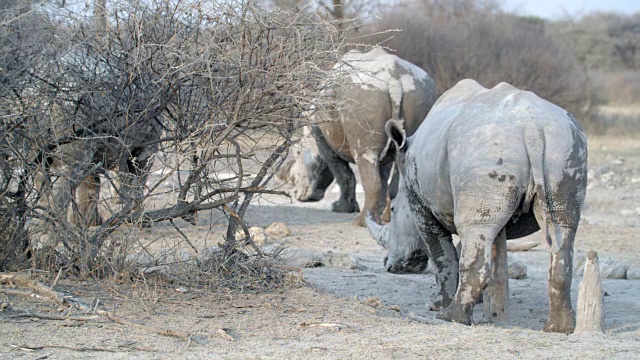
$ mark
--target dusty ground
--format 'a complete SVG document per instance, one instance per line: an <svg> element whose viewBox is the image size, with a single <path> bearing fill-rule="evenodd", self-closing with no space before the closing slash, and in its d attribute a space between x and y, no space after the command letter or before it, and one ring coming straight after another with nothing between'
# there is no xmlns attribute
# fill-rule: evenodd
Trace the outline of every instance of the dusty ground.
<svg viewBox="0 0 640 360"><path fill-rule="evenodd" d="M76 323L13 317L10 311L0 312L0 358L42 359L99 358L208 358L212 359L349 358L385 359L424 358L494 358L621 359L640 358L640 280L604 280L607 333L604 337L579 337L541 332L547 313L546 282L547 251L542 245L530 252L513 254L528 266L528 278L510 281L511 325L481 324L469 327L436 321L424 305L435 284L431 274L399 275L383 273L381 263L384 252L370 237L367 231L350 224L356 215L335 214L326 210L338 194L334 187L322 202L310 204L293 203L278 198L265 198L252 207L247 219L251 225L266 226L276 221L287 223L293 234L277 241L320 253L328 251L349 256L360 268L322 267L304 270L304 284L261 295L239 293L223 294L190 289L186 293L150 285L133 288L129 285L61 282L57 289L83 298L88 302L97 297L106 308L129 320L192 333L194 339L191 343L145 332L102 319ZM590 141L590 182L586 205L576 242L577 256L592 249L637 269L640 265L640 139L592 137ZM185 233L197 247L210 246L219 241L223 227L210 225L221 217L214 212L210 217L201 216L197 227L185 227ZM176 236L168 225L162 224L153 228L140 230L140 238L165 240ZM55 312L55 306L9 297L11 307ZM29 352L18 348L22 346L62 345L97 348L114 352L46 348ZM221 328L228 329L233 341L216 333ZM574 305L580 277L573 284ZM481 308L476 308L476 319L481 321ZM531 237L541 241L541 233Z"/></svg>

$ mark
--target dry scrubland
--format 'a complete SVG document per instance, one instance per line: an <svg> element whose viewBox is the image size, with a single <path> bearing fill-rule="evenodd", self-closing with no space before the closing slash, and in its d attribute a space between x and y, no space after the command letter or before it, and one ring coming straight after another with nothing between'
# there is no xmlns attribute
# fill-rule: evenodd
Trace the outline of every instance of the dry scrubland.
<svg viewBox="0 0 640 360"><path fill-rule="evenodd" d="M11 316L17 312L0 312L0 358L171 358L371 358L489 358L625 359L639 357L640 351L640 280L604 280L607 331L605 336L581 337L545 333L541 331L547 312L546 283L547 252L543 245L528 252L512 254L528 266L527 279L510 281L512 319L510 327L481 323L470 327L433 320L434 314L425 310L424 303L435 285L432 274L396 275L383 273L381 264L384 252L370 237L366 229L354 227L351 223L355 215L335 214L326 209L338 195L334 184L325 199L318 203L292 203L280 197L264 197L250 209L246 220L251 224L265 227L276 221L287 223L292 235L266 240L320 255L329 251L334 261L327 261L328 266L305 269L301 274L293 271L285 286L266 293L211 291L192 288L176 287L151 275L132 283L114 281L88 282L60 281L56 289L77 296L90 304L96 297L105 308L128 320L190 333L193 339L188 342L117 324L104 318L87 321L59 321ZM576 255L580 256L592 249L597 250L601 258L610 258L633 269L640 269L640 143L636 137L591 137L590 142L590 177L587 201L576 243ZM216 213L200 217L197 226L186 227L185 233L198 248L220 241L224 228ZM16 309L56 313L56 306L49 303L1 295L0 301ZM139 231L141 241L170 240L170 225L162 223ZM580 277L573 284L574 307ZM49 347L54 345L66 345L77 349ZM37 351L26 347L49 346ZM542 240L541 234L535 234L531 239Z"/></svg>
<svg viewBox="0 0 640 360"><path fill-rule="evenodd" d="M93 0L81 13L59 1L0 0L0 163L5 184L0 199L0 214L14 241L0 255L19 255L8 266L45 269L31 274L54 289L131 323L124 326L101 315L81 321L87 314L35 297L6 295L24 288L0 287L0 359L173 358L247 359L260 358L437 358L626 359L640 357L640 152L639 15L598 14L550 22L503 12L496 0L416 1L393 8L376 1L354 0L342 7L323 7L313 0L307 14L288 0L273 0L274 5L297 11L266 13L252 6L253 2L192 0L194 7L166 8L166 0L129 1ZM242 218L242 205L267 179L278 159L273 157L305 119L296 118L311 104L336 105L333 99L323 98L319 84L328 80L326 71L343 49L345 33L349 43L383 43L433 75L441 93L463 78L475 78L489 88L503 80L533 92L577 114L589 132L590 162L588 196L575 246L576 259L595 249L604 265L616 267L624 279L605 279L606 336L579 337L541 332L547 312L546 284L548 255L544 245L510 256L528 265L527 278L510 282L512 322L508 327L482 323L477 308L477 325L469 327L437 321L424 305L435 286L432 274L394 275L382 271L383 251L364 229L352 225L355 214L336 214L328 210L339 191L334 184L320 203L298 203L270 193L251 203L243 219L251 226L266 227L275 222L285 222L291 234L266 238L265 252L278 252L283 262L257 276L243 255L231 256L239 263L215 262L185 266L198 248L198 256L224 242L229 214L237 210ZM163 221L142 229L126 222L144 222L131 197L118 199L111 186L103 186L103 218L122 210L114 227L72 226L62 210L49 223L62 225L52 234L72 244L66 249L82 256L53 252L28 260L19 245L36 243L44 226L27 235L22 229L46 214L27 196L38 189L22 189L22 174L33 175L40 163L53 161L66 143L75 146L88 139L158 145L160 149L147 180L146 209L164 221L172 210L175 222ZM192 209L212 209L208 201L231 189L236 202L223 215L221 207L201 212L194 226L186 222ZM153 134L140 129L161 124L167 137L147 142L122 135ZM359 17L359 13L381 13L367 25L325 22ZM107 161L86 170L105 179L115 167ZM176 263L169 273L151 263L154 258ZM35 313L77 317L73 320L44 319ZM124 259L149 263L142 273ZM212 148L218 151L193 159L195 151ZM55 283L58 266L71 273ZM110 155L129 157L128 145ZM100 256L83 259L95 244ZM204 169L191 179L189 170L196 165ZM580 277L573 280L574 306ZM153 326L157 335L134 324ZM544 241L540 232L528 240ZM230 123L235 132L220 131ZM95 139L85 128L103 135ZM177 206L179 201L189 202L189 208ZM319 266L295 269L302 263ZM279 191L291 188L271 183Z"/></svg>

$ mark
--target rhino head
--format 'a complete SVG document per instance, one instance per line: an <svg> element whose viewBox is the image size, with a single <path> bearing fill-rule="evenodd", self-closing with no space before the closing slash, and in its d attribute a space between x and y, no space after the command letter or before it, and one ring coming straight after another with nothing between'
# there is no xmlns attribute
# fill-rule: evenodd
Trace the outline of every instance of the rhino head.
<svg viewBox="0 0 640 360"><path fill-rule="evenodd" d="M367 225L374 239L382 246L387 249L387 255L384 260L384 267L388 272L397 273L414 273L424 271L428 265L428 249L417 228L410 208L404 181L404 154L407 148L406 133L401 120L389 120L384 126L389 139L385 151L391 146L396 146L396 164L400 172L400 181L397 194L391 208L391 220L388 224L383 226L376 223L371 216L367 216Z"/></svg>
<svg viewBox="0 0 640 360"><path fill-rule="evenodd" d="M296 199L303 202L321 200L324 196L325 191L334 179L333 175L324 161L318 150L315 140L310 134L305 133L305 137L300 142L293 145L289 148L289 152L287 156L287 160L281 167L276 174L276 178L282 182L289 182L295 186L294 194Z"/></svg>
<svg viewBox="0 0 640 360"><path fill-rule="evenodd" d="M371 234L380 245L387 249L387 254L384 259L384 267L386 271L394 273L415 273L424 271L427 267L428 263L428 253L426 245L420 236L410 211L408 202L404 191L400 191L393 202L390 224L384 225L380 225L376 223L371 215L367 215L366 222Z"/></svg>

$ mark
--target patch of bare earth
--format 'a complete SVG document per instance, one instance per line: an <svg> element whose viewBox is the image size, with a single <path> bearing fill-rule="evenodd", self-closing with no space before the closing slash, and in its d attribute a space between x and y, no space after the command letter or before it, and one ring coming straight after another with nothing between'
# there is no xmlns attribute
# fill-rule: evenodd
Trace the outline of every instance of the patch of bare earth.
<svg viewBox="0 0 640 360"><path fill-rule="evenodd" d="M56 289L73 294L90 303L97 298L106 309L125 319L151 326L188 332L193 339L189 342L118 324L103 317L94 320L71 322L14 316L22 309L59 314L56 304L0 294L0 302L12 306L0 311L0 358L38 359L110 358L265 359L299 358L340 359L470 358L503 359L636 359L640 350L640 280L604 280L606 323L606 336L571 336L541 332L548 305L546 285L548 255L544 244L528 252L513 254L528 266L527 279L510 281L511 325L481 324L481 307L476 309L477 325L470 327L433 320L435 313L426 310L424 304L435 289L432 274L397 275L385 273L382 268L383 251L370 237L367 230L352 225L355 214L337 214L326 210L338 194L333 187L321 203L303 204L267 196L250 209L249 224L265 227L276 221L287 223L292 235L266 240L319 253L330 251L348 256L353 266L311 268L303 272L305 284L261 294L214 292L189 288L178 291L169 285L151 286L151 281L140 284L86 283L61 282ZM632 267L640 265L640 141L633 138L590 138L590 178L587 202L576 241L576 256L596 249L602 258L611 257ZM196 249L213 245L221 239L224 227L213 224L221 217L215 213L199 218L197 226L183 228ZM138 230L141 241L155 240L159 244L171 237L180 238L165 223ZM575 305L579 276L573 282L572 299ZM543 241L543 235L539 233L529 239ZM64 345L72 348L45 347L51 345Z"/></svg>

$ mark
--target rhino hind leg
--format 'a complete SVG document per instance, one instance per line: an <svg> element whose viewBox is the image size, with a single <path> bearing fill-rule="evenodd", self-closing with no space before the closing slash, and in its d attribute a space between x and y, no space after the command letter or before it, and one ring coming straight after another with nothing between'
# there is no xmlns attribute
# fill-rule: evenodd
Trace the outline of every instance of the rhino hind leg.
<svg viewBox="0 0 640 360"><path fill-rule="evenodd" d="M553 220L549 219L550 224L547 227L547 240L550 245L550 257L548 290L549 306L549 316L544 325L544 331L550 332L571 333L575 327L575 314L571 305L570 291L572 278L573 250L573 244L577 227L569 227L558 224L554 224Z"/></svg>
<svg viewBox="0 0 640 360"><path fill-rule="evenodd" d="M437 314L436 318L448 321L462 323L468 325L472 324L473 307L480 299L491 278L491 256L493 248L493 243L502 229L491 226L484 226L476 224L464 229L459 229L461 238L462 248L459 265L460 267L460 280L452 303L446 308Z"/></svg>
<svg viewBox="0 0 640 360"><path fill-rule="evenodd" d="M578 180L565 174L559 179L549 175L549 186L538 185L536 197L534 204L534 214L542 229L545 230L550 256L548 284L549 316L544 326L544 331L566 333L572 333L575 327L575 315L571 303L571 290L574 241L579 222L582 205L586 190L586 167Z"/></svg>
<svg viewBox="0 0 640 360"><path fill-rule="evenodd" d="M365 203L363 208L355 221L355 225L363 227L366 225L365 218L366 214L371 214L376 222L381 223L381 210L385 207L387 196L387 184L390 172L392 167L392 163L380 165L377 158L370 156L363 156L358 158L358 167L365 194Z"/></svg>

